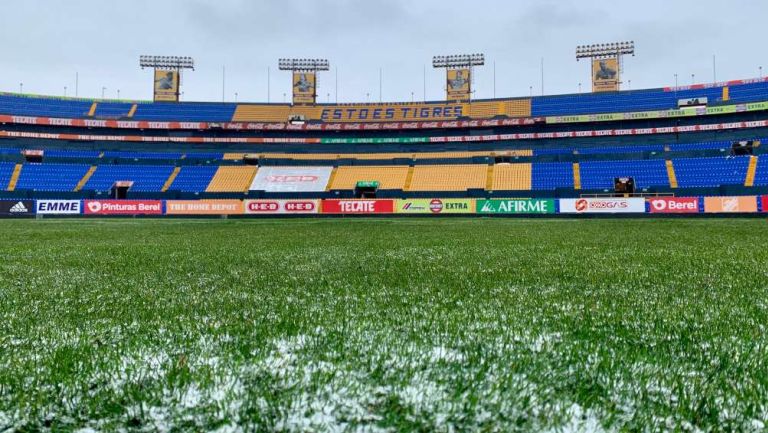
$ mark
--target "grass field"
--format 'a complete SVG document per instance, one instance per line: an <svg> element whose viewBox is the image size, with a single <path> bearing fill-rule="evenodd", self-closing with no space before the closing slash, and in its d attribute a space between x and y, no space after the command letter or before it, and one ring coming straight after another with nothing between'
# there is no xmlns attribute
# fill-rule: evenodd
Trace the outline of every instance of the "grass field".
<svg viewBox="0 0 768 433"><path fill-rule="evenodd" d="M763 431L768 423L768 227L764 220L547 220L483 219L307 220L88 220L0 221L0 431L480 431Z"/></svg>

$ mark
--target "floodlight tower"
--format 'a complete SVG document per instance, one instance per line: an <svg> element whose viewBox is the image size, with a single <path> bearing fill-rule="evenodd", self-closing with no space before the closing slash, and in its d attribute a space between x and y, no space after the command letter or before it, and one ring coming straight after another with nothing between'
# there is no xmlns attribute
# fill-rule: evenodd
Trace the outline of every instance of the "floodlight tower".
<svg viewBox="0 0 768 433"><path fill-rule="evenodd" d="M279 70L292 71L293 104L315 104L317 96L317 71L328 71L330 68L328 59L315 59L283 58L279 60Z"/></svg>
<svg viewBox="0 0 768 433"><path fill-rule="evenodd" d="M164 56L142 55L140 58L140 66L142 69L149 68L153 68L154 72L154 101L168 101L177 102L179 98L181 83L181 78L180 71L187 69L194 70L195 63L193 57L183 56Z"/></svg>
<svg viewBox="0 0 768 433"><path fill-rule="evenodd" d="M617 68L615 82L616 90L619 90L621 71L623 65L622 58L623 55L635 55L635 48L634 41L625 41L612 43L585 45L576 46L576 60L578 61L583 58L588 58L592 59L593 71L597 62L615 59ZM593 92L596 91L595 86L600 80L595 77L594 70L592 78L593 88Z"/></svg>
<svg viewBox="0 0 768 433"><path fill-rule="evenodd" d="M447 56L433 56L433 67L446 69L446 100L456 99L469 101L471 99L472 85L472 76L474 67L484 65L484 54L480 53L475 54L449 55ZM467 71L469 76L465 78L463 76L463 71ZM460 85L466 81L466 87Z"/></svg>

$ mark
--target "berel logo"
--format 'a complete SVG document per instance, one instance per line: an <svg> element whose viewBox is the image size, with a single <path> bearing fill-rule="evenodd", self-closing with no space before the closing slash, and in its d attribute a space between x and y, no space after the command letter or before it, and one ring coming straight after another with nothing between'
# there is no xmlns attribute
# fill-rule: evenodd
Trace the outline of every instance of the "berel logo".
<svg viewBox="0 0 768 433"><path fill-rule="evenodd" d="M90 212L95 213L97 213L101 211L102 207L101 203L97 201L92 201L87 203L88 208Z"/></svg>

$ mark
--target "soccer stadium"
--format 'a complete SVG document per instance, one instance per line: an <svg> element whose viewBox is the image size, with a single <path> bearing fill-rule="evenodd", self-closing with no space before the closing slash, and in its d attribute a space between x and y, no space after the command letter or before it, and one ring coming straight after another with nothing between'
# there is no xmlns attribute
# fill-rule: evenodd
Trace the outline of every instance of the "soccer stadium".
<svg viewBox="0 0 768 433"><path fill-rule="evenodd" d="M601 39L576 47L568 59L583 76L577 91L545 93L543 56L540 63L541 94L496 97L496 63L484 52L456 51L449 42L427 60L441 92L428 99L425 66L423 99L386 101L381 97L382 69L378 69L379 102L333 99L334 57L262 58L276 67L266 86L287 89L282 102L237 100L223 95L220 101L188 99L209 49L192 56L141 52L131 79L152 90L150 99L79 94L80 79L62 95L1 83L0 102L0 432L258 432L462 432L765 431L768 420L768 153L768 77L744 70L718 81L712 56L713 79L697 79L631 89L629 64L651 63L640 39ZM51 12L12 4L11 15L74 13L40 0ZM180 10L231 8L228 2L173 3ZM234 3L257 15L276 13L265 5ZM346 16L351 3L328 0L324 6ZM493 96L478 90L493 66ZM56 43L42 37L29 43L29 50ZM767 11L755 2L753 16Z"/></svg>

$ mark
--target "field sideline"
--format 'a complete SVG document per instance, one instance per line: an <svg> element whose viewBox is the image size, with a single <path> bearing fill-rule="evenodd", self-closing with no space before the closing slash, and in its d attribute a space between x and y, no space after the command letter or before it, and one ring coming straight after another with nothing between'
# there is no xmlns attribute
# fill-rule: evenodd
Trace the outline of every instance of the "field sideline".
<svg viewBox="0 0 768 433"><path fill-rule="evenodd" d="M146 220L0 220L0 431L369 431L764 431L768 418L768 223L761 219L636 219L548 220L455 218L443 219Z"/></svg>

